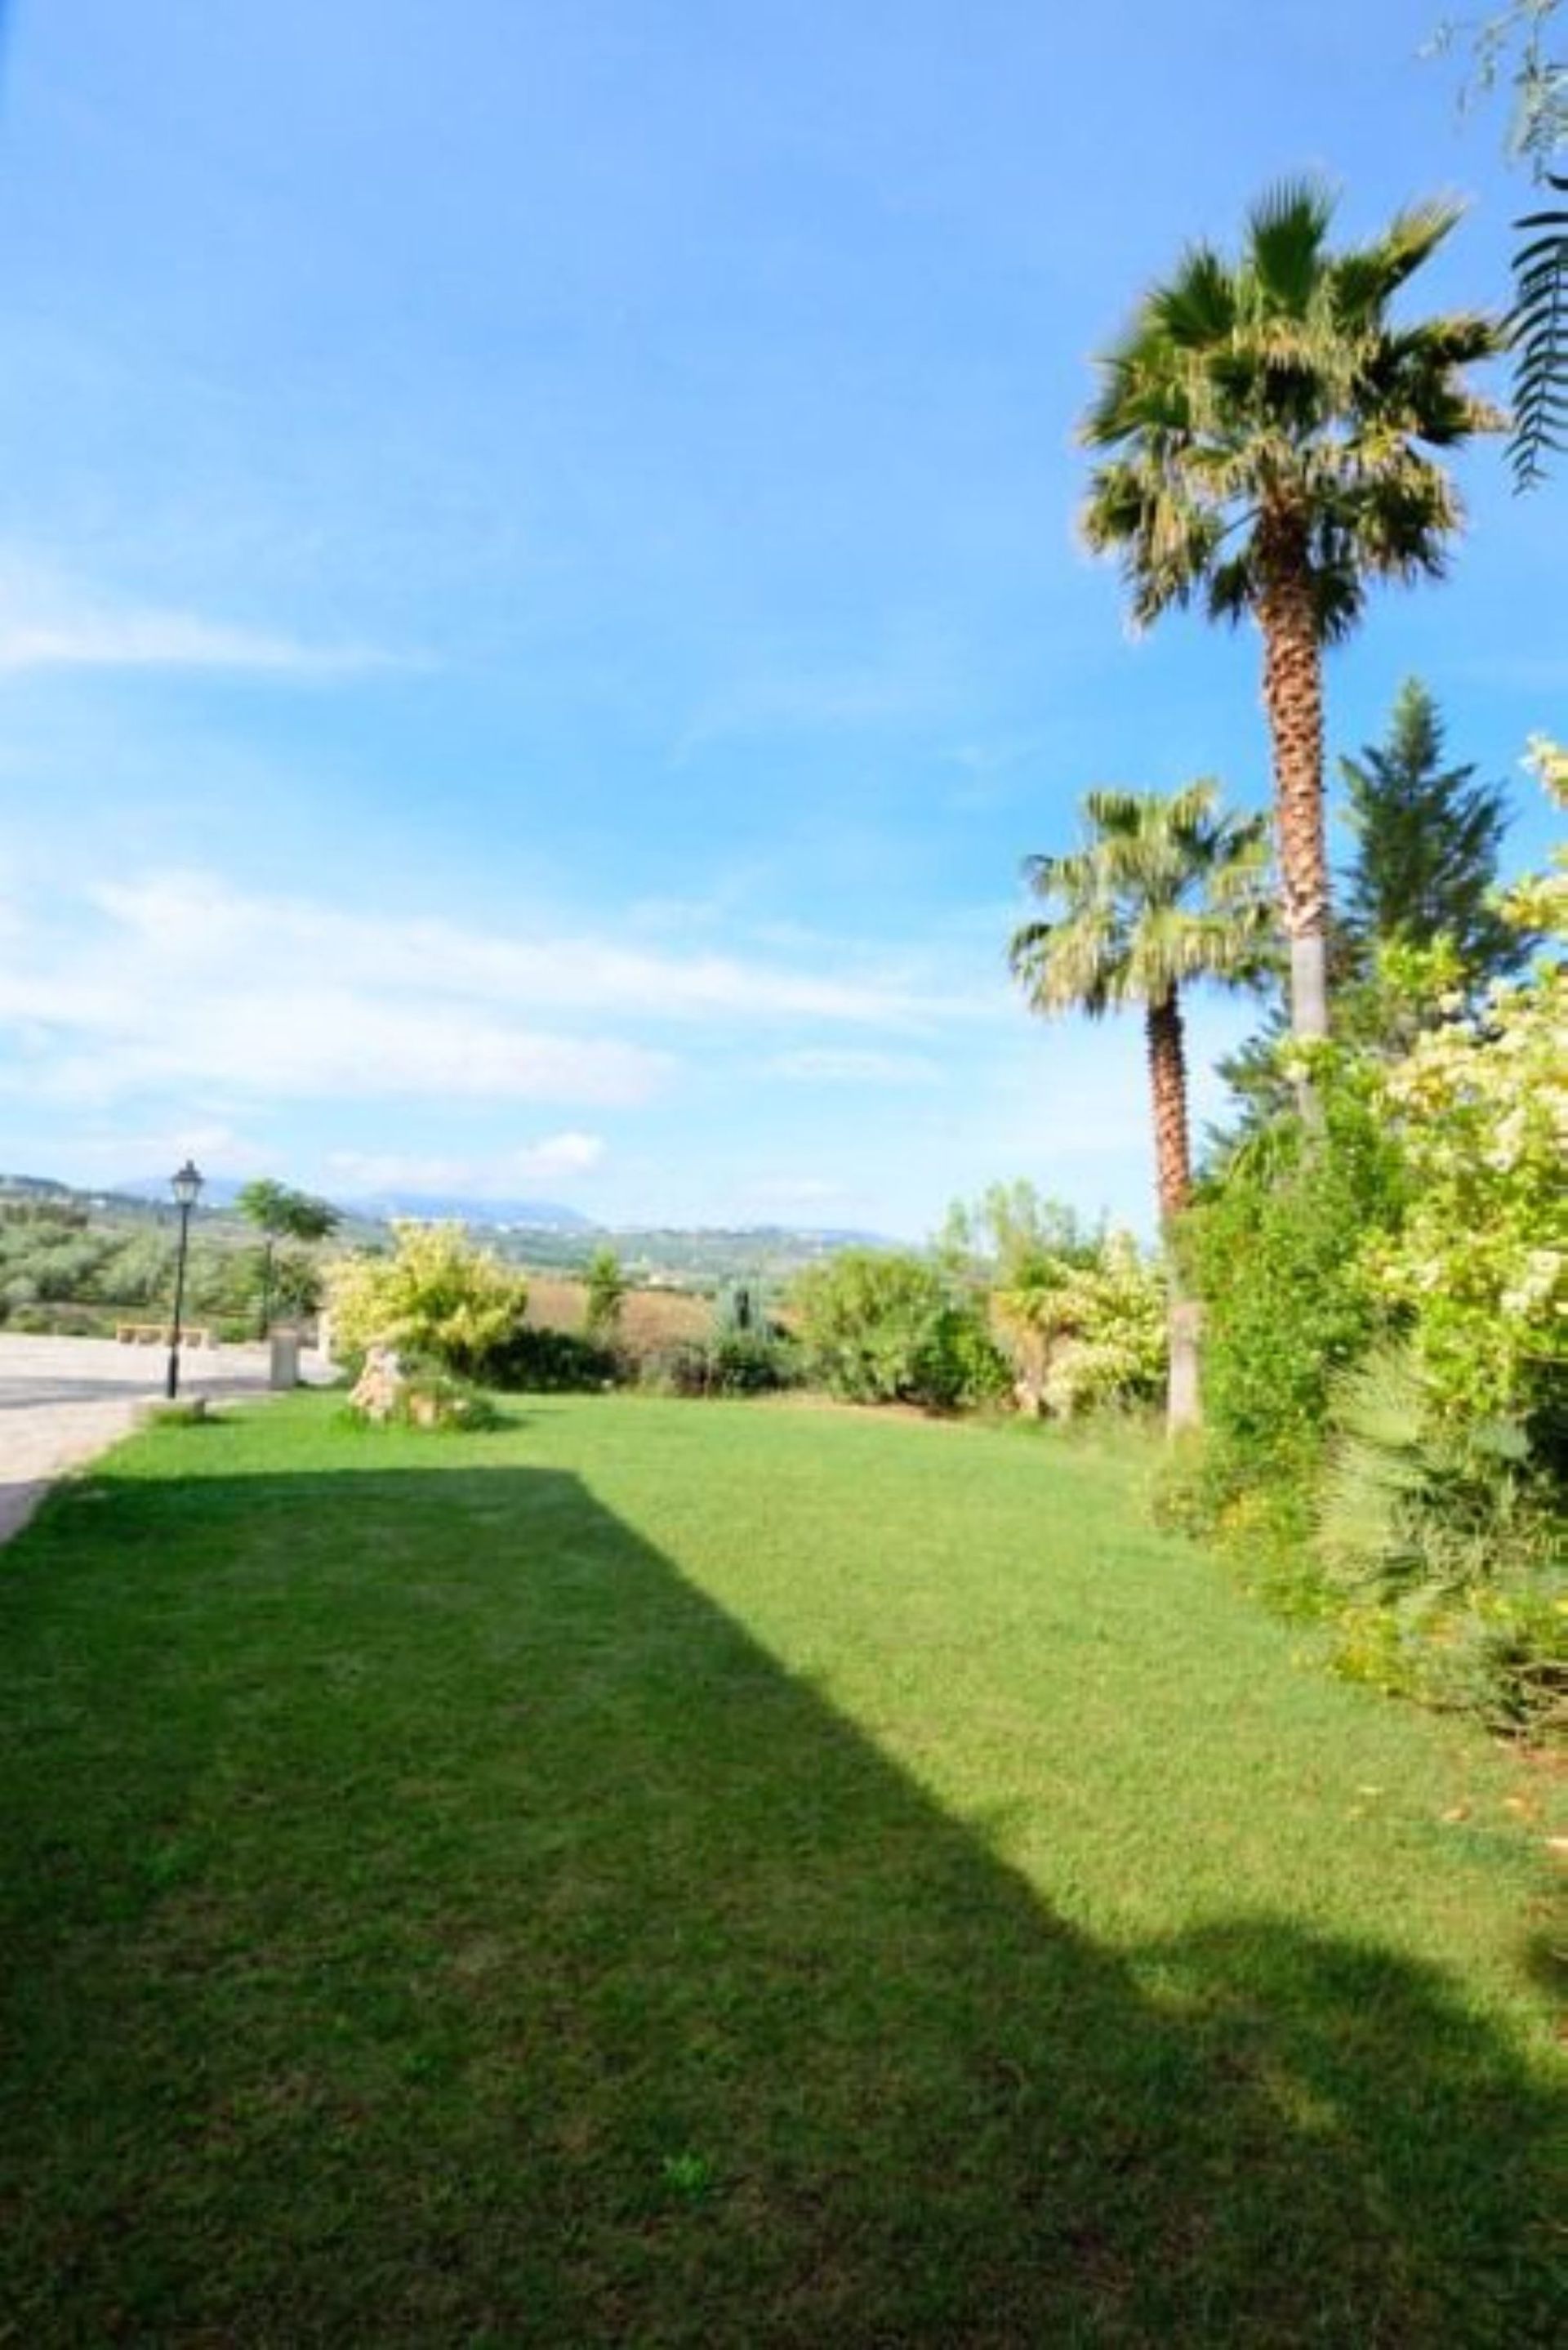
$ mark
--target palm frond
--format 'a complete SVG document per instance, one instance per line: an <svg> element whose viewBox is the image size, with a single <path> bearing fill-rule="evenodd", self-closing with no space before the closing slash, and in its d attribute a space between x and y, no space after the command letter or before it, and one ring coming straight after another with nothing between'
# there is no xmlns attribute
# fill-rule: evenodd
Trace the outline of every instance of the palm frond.
<svg viewBox="0 0 1568 2350"><path fill-rule="evenodd" d="M1376 240L1359 249L1358 256L1382 276L1383 299L1386 301L1444 242L1463 215L1464 204L1453 199L1437 198L1420 201L1403 209Z"/></svg>
<svg viewBox="0 0 1568 2350"><path fill-rule="evenodd" d="M1285 181L1268 190L1249 214L1246 239L1246 273L1263 306L1278 317L1302 319L1306 317L1321 278L1324 256L1324 240L1335 208L1333 195L1320 182L1303 180Z"/></svg>
<svg viewBox="0 0 1568 2350"><path fill-rule="evenodd" d="M1009 946L1009 966L1024 989L1031 1009L1047 1014L1075 1009L1097 1018L1112 1006L1123 983L1124 962L1114 909L1102 904L1068 904L1059 920L1029 922L1015 931Z"/></svg>
<svg viewBox="0 0 1568 2350"><path fill-rule="evenodd" d="M1136 627L1200 600L1211 618L1234 620L1255 609L1263 583L1256 536L1262 511L1287 502L1312 517L1307 579L1324 642L1335 640L1355 624L1370 578L1407 580L1440 570L1460 509L1429 455L1503 425L1497 410L1472 391L1464 370L1500 349L1499 325L1472 312L1455 312L1397 328L1387 317L1392 296L1453 228L1459 207L1443 200L1407 207L1372 242L1335 255L1327 245L1334 200L1322 184L1303 179L1275 187L1254 208L1237 264L1202 244L1189 250L1166 285L1144 296L1122 338L1099 364L1099 390L1080 428L1084 441L1109 454L1092 474L1082 525L1089 546L1119 561ZM1542 447L1563 432L1564 287L1555 214L1546 244L1531 256L1533 338L1522 328L1518 359Z"/></svg>
<svg viewBox="0 0 1568 2350"><path fill-rule="evenodd" d="M1206 583L1206 608L1210 619L1238 625L1254 609L1259 588L1258 569L1251 548L1246 547L1212 568Z"/></svg>
<svg viewBox="0 0 1568 2350"><path fill-rule="evenodd" d="M1334 519L1343 534L1342 562L1368 576L1404 581L1445 576L1449 546L1462 522L1463 513L1458 492L1446 471L1403 447L1396 453L1373 452L1338 501Z"/></svg>
<svg viewBox="0 0 1568 2350"><path fill-rule="evenodd" d="M1185 493L1157 449L1137 458L1121 458L1095 470L1081 516L1082 532L1091 550L1118 554L1131 597L1136 626L1147 626L1169 606L1188 603L1202 579L1225 525L1222 514L1210 509L1200 494Z"/></svg>
<svg viewBox="0 0 1568 2350"><path fill-rule="evenodd" d="M1528 489L1544 479L1548 454L1563 452L1568 433L1568 208L1554 207L1525 216L1514 224L1519 228L1545 232L1532 237L1514 257L1516 307L1510 319L1510 338L1516 354L1514 427L1508 452L1517 491ZM1548 183L1558 192L1568 192L1568 177L1548 173Z"/></svg>
<svg viewBox="0 0 1568 2350"><path fill-rule="evenodd" d="M1023 869L1032 892L1050 910L1050 919L1029 921L1012 934L1009 961L1033 1009L1046 1014L1078 1009L1096 1016L1122 1004L1160 1003L1193 979L1244 977L1262 960L1272 924L1266 820L1224 811L1216 781L1202 777L1168 795L1101 785L1083 796L1081 844L1067 853L1031 857Z"/></svg>
<svg viewBox="0 0 1568 2350"><path fill-rule="evenodd" d="M1232 331L1236 315L1236 286L1233 274L1217 253L1204 244L1189 249L1168 286L1155 289L1147 301L1147 325L1177 349L1205 349Z"/></svg>

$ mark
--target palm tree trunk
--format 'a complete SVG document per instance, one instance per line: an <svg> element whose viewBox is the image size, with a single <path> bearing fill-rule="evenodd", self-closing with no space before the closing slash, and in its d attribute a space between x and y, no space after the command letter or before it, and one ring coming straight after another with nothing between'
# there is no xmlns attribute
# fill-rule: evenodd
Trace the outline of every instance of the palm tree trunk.
<svg viewBox="0 0 1568 2350"><path fill-rule="evenodd" d="M1168 1227L1188 1203L1191 1181L1188 1123L1187 1078L1183 1025L1176 993L1148 1004L1145 1016L1155 1131L1158 1191L1162 1226Z"/></svg>
<svg viewBox="0 0 1568 2350"><path fill-rule="evenodd" d="M1191 1184L1184 1033L1178 996L1174 993L1147 1006L1146 1024L1156 1141L1157 1176L1161 1223L1166 1239L1168 1290L1168 1434L1198 1426L1201 1416L1198 1369L1199 1304L1182 1294L1172 1244L1174 1222L1188 1202Z"/></svg>
<svg viewBox="0 0 1568 2350"><path fill-rule="evenodd" d="M1264 642L1264 702L1272 739L1283 924L1290 947L1292 1028L1296 1038L1320 1039L1328 1035L1326 952L1330 892L1324 827L1322 650L1308 568L1305 527L1299 517L1288 514L1265 518L1259 536L1263 580L1258 608Z"/></svg>

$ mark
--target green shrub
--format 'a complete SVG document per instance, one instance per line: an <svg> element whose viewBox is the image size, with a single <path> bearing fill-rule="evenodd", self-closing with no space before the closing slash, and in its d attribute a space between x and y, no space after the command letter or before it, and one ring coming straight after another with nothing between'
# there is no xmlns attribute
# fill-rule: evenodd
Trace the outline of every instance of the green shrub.
<svg viewBox="0 0 1568 2350"><path fill-rule="evenodd" d="M1309 1531L1334 1381L1359 1360L1387 1327L1387 1311L1365 1258L1366 1236L1397 1228L1404 1205L1406 1177L1397 1144L1376 1113L1366 1073L1324 1063L1317 1087L1318 1117L1309 1125L1293 1112L1274 1120L1202 1187L1178 1235L1182 1266L1204 1309L1203 1390L1207 1429L1203 1483L1213 1510L1210 1523L1223 1529L1237 1505L1266 1490L1262 1518L1277 1539L1302 1541Z"/></svg>
<svg viewBox="0 0 1568 2350"><path fill-rule="evenodd" d="M1541 1566L1550 1555L1554 1497L1521 1423L1503 1419L1458 1422L1446 1416L1410 1338L1379 1348L1342 1382L1333 1399L1333 1430L1317 1509L1317 1548L1330 1580L1341 1589L1386 1598L1416 1590L1450 1594Z"/></svg>
<svg viewBox="0 0 1568 2350"><path fill-rule="evenodd" d="M618 1382L623 1367L614 1347L576 1332L524 1324L485 1354L479 1368L487 1384L503 1390L552 1393L598 1391Z"/></svg>
<svg viewBox="0 0 1568 2350"><path fill-rule="evenodd" d="M785 1339L773 1333L728 1331L708 1340L680 1341L649 1352L640 1367L641 1383L657 1393L690 1398L755 1395L784 1388L800 1383L798 1351Z"/></svg>
<svg viewBox="0 0 1568 2350"><path fill-rule="evenodd" d="M1318 1119L1277 1118L1235 1153L1187 1220L1181 1245L1207 1309L1205 1388L1210 1430L1196 1459L1185 1452L1162 1497L1167 1516L1202 1531L1219 1530L1272 1593L1334 1617L1340 1668L1387 1688L1536 1735L1563 1720L1568 1612L1562 1543L1568 1481L1568 1191L1562 1176L1568 1122L1568 969L1554 950L1521 980L1493 985L1480 1010L1443 975L1441 952L1384 958L1390 1026L1353 1051L1316 1047L1309 1061ZM1568 870L1521 883L1502 909L1521 931L1550 941L1568 934Z"/></svg>
<svg viewBox="0 0 1568 2350"><path fill-rule="evenodd" d="M738 1329L722 1333L708 1344L709 1392L726 1395L748 1395L778 1390L798 1384L800 1373L796 1351L787 1339L763 1330Z"/></svg>
<svg viewBox="0 0 1568 2350"><path fill-rule="evenodd" d="M1555 1426L1568 1382L1568 1188L1563 1172L1568 1146L1568 962L1542 965L1524 982L1495 986L1480 1017L1453 1017L1424 1032L1381 1080L1377 1107L1398 1136L1411 1176L1410 1205L1399 1229L1368 1250L1369 1268L1381 1294L1403 1315L1436 1411L1453 1428L1503 1419ZM1558 907L1558 923L1568 935L1568 910Z"/></svg>
<svg viewBox="0 0 1568 2350"><path fill-rule="evenodd" d="M654 1393L676 1397L696 1398L708 1394L708 1349L701 1340L679 1340L646 1349L639 1362L639 1384Z"/></svg>
<svg viewBox="0 0 1568 2350"><path fill-rule="evenodd" d="M1342 1675L1433 1707L1476 1715L1499 1736L1521 1736L1543 1742L1568 1732L1568 1579L1559 1568L1542 1577L1453 1595L1426 1591L1396 1601L1366 1602L1345 1608L1339 1620L1331 1657Z"/></svg>
<svg viewBox="0 0 1568 2350"><path fill-rule="evenodd" d="M934 1261L915 1253L859 1248L847 1250L809 1269L795 1284L794 1302L809 1375L846 1400L876 1403L902 1401L951 1410L999 1399L1011 1388L1010 1367L986 1326L982 1302L961 1290Z"/></svg>

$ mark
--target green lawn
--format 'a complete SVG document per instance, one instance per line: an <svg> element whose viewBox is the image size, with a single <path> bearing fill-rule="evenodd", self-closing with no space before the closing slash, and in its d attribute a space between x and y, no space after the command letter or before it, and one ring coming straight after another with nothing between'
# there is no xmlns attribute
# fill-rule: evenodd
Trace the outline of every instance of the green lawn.
<svg viewBox="0 0 1568 2350"><path fill-rule="evenodd" d="M0 1562L0 1924L5 1979L0 2108L0 2341L19 2345L1544 2345L1555 2330L1544 2232L1553 2181L1544 1775L1465 1731L1327 1681L1201 1557L1144 1529L1137 1457L995 1431L784 1407L539 1399L488 1438L373 1433L344 1426L333 1399L302 1399L211 1427L155 1430L67 1490Z"/></svg>

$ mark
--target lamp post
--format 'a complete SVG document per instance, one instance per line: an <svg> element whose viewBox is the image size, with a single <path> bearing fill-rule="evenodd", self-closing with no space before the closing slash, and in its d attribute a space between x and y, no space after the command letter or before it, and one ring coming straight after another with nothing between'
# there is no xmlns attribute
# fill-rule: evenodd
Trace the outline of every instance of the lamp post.
<svg viewBox="0 0 1568 2350"><path fill-rule="evenodd" d="M180 1211L180 1230L171 1347L167 1371L166 1396L171 1402L178 1395L182 1309L191 1212L202 1191L203 1179L190 1158L171 1180L171 1190Z"/></svg>

